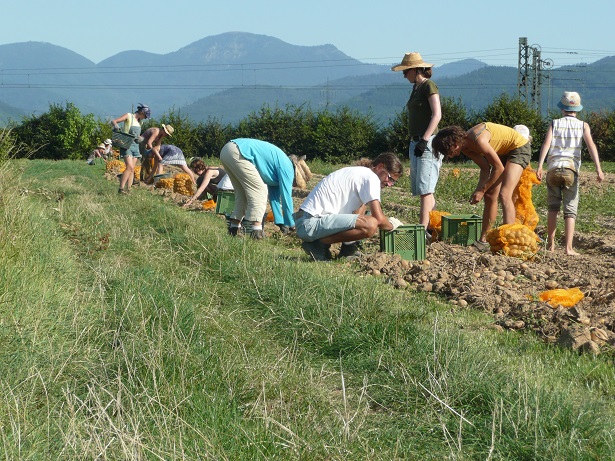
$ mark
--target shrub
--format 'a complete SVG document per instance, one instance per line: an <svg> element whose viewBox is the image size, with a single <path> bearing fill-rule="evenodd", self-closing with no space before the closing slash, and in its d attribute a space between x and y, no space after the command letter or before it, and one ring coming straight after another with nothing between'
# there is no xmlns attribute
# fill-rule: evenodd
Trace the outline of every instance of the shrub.
<svg viewBox="0 0 615 461"><path fill-rule="evenodd" d="M82 115L77 107L70 103L66 103L65 107L51 103L49 112L36 116L25 117L21 124L15 127L13 131L17 141L31 151L30 158L65 159L84 159L91 149L103 139L104 131L102 124L96 120L92 114Z"/></svg>
<svg viewBox="0 0 615 461"><path fill-rule="evenodd" d="M349 163L362 157L373 157L381 151L383 146L379 144L378 127L370 115L363 115L346 107L342 107L333 113L326 110L319 113L314 117L312 126L313 148L309 158L317 157L327 162L336 163Z"/></svg>

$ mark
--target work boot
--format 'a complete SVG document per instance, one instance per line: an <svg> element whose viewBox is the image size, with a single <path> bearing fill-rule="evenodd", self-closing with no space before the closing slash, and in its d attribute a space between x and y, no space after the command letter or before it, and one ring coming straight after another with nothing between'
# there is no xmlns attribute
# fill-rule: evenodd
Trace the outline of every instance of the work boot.
<svg viewBox="0 0 615 461"><path fill-rule="evenodd" d="M250 235L251 239L260 240L260 239L264 239L266 236L264 232L264 230L260 229L256 230L252 230L250 233Z"/></svg>
<svg viewBox="0 0 615 461"><path fill-rule="evenodd" d="M349 258L356 259L364 255L360 251L361 246L359 242L353 242L351 243L343 243L339 252L338 257L344 257Z"/></svg>
<svg viewBox="0 0 615 461"><path fill-rule="evenodd" d="M333 259L330 250L330 245L322 243L319 239L314 241L310 242L303 241L301 245L303 250L316 261L327 261Z"/></svg>

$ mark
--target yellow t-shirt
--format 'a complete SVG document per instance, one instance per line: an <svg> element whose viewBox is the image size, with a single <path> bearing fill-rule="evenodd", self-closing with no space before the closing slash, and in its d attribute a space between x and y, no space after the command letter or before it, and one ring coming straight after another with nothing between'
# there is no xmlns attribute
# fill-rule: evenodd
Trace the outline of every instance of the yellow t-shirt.
<svg viewBox="0 0 615 461"><path fill-rule="evenodd" d="M490 145L499 156L504 156L513 150L530 142L517 131L507 126L488 122L484 124L486 125L485 129L491 133L491 138L489 142Z"/></svg>

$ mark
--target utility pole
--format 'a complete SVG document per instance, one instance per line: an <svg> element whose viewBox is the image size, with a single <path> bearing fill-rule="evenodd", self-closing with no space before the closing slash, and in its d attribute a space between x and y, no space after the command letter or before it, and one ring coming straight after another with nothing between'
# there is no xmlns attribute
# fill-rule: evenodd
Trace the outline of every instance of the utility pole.
<svg viewBox="0 0 615 461"><path fill-rule="evenodd" d="M518 98L528 102L529 68L530 67L529 60L529 48L527 44L527 37L520 37L519 40L518 74L518 83L517 87L518 93Z"/></svg>
<svg viewBox="0 0 615 461"><path fill-rule="evenodd" d="M518 95L519 99L524 99L527 105L541 113L541 87L544 80L550 76L542 74L544 70L549 69L554 65L551 59L543 60L541 57L541 51L540 46L536 45L528 46L526 37L520 37L519 42L518 84Z"/></svg>

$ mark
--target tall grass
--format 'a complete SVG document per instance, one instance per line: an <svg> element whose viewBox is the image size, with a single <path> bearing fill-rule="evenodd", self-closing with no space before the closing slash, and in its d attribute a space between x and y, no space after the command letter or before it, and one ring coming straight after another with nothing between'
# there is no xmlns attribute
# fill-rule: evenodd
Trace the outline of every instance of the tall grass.
<svg viewBox="0 0 615 461"><path fill-rule="evenodd" d="M452 311L435 298L408 291L397 291L377 279L358 277L350 264L311 264L291 237L258 242L227 237L222 219L210 213L189 212L143 189L124 197L116 193L117 186L101 177L102 170L79 162L11 161L0 172L0 284L5 288L0 297L0 451L6 459L159 459L171 460L310 459L609 459L615 451L613 366L606 357L592 358L548 347L531 336L498 333L486 328L490 320L478 312Z"/></svg>

